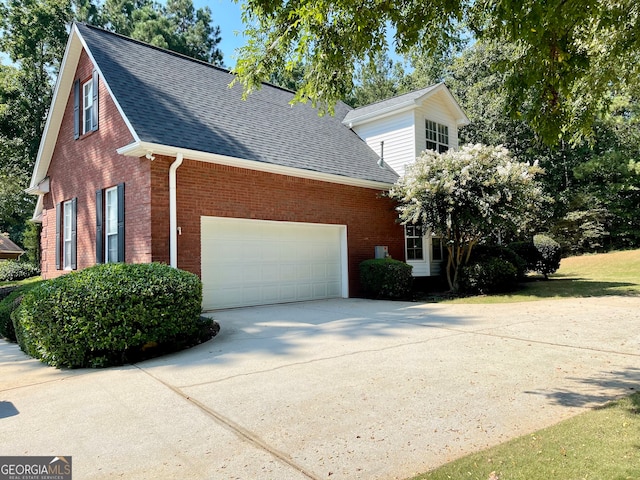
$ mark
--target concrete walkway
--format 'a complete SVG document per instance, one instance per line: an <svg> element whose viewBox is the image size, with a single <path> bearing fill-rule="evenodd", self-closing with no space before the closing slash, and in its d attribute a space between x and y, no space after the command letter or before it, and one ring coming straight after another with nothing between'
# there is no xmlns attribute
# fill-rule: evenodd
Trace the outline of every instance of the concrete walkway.
<svg viewBox="0 0 640 480"><path fill-rule="evenodd" d="M632 393L640 386L640 298L608 297L498 305L442 305L358 300L336 300L220 311L212 315L223 327L219 336L191 350L119 369L58 371L23 355L16 346L0 340L0 455L71 455L76 479L319 479L402 479L464 455L554 423L612 399Z"/></svg>

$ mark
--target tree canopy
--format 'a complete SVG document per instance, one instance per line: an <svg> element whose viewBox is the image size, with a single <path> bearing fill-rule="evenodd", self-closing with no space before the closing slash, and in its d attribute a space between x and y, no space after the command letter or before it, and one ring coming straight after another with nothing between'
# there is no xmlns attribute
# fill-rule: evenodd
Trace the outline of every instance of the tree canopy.
<svg viewBox="0 0 640 480"><path fill-rule="evenodd" d="M416 50L426 56L438 55L459 39L459 25L464 25L480 40L505 40L514 45L513 56L492 67L505 72L510 112L514 117L524 117L547 143L554 144L562 138L576 139L588 134L597 114L608 107L611 92L626 85L640 83L640 8L635 0L491 0L483 2L468 0L437 0L426 2L411 0L372 1L348 0L331 0L320 2L313 0L248 0L243 8L248 44L241 49L235 71L247 94L255 89L275 71L284 70L300 62L306 65L304 78L297 90L296 101L309 101L330 112L336 102L346 97L354 86L354 65L388 50L387 31L393 30L393 48L402 55Z"/></svg>
<svg viewBox="0 0 640 480"><path fill-rule="evenodd" d="M220 27L212 25L212 13L209 7L195 9L192 0L167 0L166 5L150 0L106 0L102 6L94 9L85 6L83 10L87 22L127 36L201 60L218 65L222 65L223 55L218 46L220 39Z"/></svg>

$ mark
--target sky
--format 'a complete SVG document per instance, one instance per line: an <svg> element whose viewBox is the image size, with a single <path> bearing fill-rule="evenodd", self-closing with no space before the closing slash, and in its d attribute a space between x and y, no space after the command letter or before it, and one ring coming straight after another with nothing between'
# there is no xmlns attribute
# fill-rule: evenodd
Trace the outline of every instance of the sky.
<svg viewBox="0 0 640 480"><path fill-rule="evenodd" d="M211 9L213 24L220 26L222 39L218 47L222 50L224 63L227 68L231 68L235 66L236 60L236 55L235 50L244 45L244 40L241 34L244 28L241 18L241 5L230 0L194 0L194 5L195 9L207 6Z"/></svg>

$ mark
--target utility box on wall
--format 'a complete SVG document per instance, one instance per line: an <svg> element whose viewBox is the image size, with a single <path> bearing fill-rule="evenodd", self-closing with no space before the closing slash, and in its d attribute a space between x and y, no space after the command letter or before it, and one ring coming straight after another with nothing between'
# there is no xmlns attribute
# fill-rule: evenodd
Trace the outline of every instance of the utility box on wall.
<svg viewBox="0 0 640 480"><path fill-rule="evenodd" d="M375 246L375 257L376 259L387 258L389 255L388 250L388 246Z"/></svg>

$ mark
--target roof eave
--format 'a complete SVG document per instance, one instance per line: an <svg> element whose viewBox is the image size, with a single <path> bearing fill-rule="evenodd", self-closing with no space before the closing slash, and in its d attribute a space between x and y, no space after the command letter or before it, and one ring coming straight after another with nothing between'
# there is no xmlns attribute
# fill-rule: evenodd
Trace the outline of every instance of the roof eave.
<svg viewBox="0 0 640 480"><path fill-rule="evenodd" d="M218 164L252 170L334 183L386 191L393 187L392 183L362 179L278 165L270 163L244 159L166 145L140 141L136 141L118 149L117 153L122 155L139 158L145 156L151 160L157 155L162 155L174 157L180 153L187 159Z"/></svg>
<svg viewBox="0 0 640 480"><path fill-rule="evenodd" d="M418 108L426 99L440 91L444 91L451 103L455 111L456 123L459 127L470 124L470 121L453 96L445 83L441 83L431 88L421 96L414 99L379 110L343 121L342 123L350 128L381 119L386 117Z"/></svg>
<svg viewBox="0 0 640 480"><path fill-rule="evenodd" d="M448 98L456 113L456 122L457 126L464 126L470 124L470 121L449 89L443 81L433 89L427 92L416 100L416 103L420 104L424 102L426 99L440 91L443 91Z"/></svg>
<svg viewBox="0 0 640 480"><path fill-rule="evenodd" d="M46 177L56 144L69 96L63 94L71 91L77 66L83 49L85 50L99 74L101 82L103 82L129 130L134 139L138 138L136 133L113 94L105 78L75 24L73 23L69 36L54 89L52 100L47 116L30 183L28 193L36 194L47 193L37 191L39 185ZM34 219L38 214L37 210L34 214Z"/></svg>
<svg viewBox="0 0 640 480"><path fill-rule="evenodd" d="M387 117L388 116L412 110L418 107L420 105L412 100L388 107L384 109L372 112L359 116L353 118L349 120L343 120L342 123L350 128L375 120Z"/></svg>

